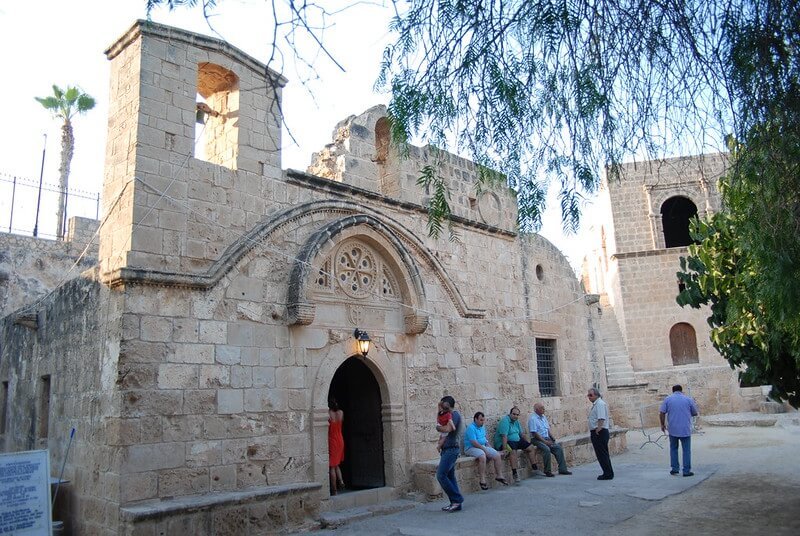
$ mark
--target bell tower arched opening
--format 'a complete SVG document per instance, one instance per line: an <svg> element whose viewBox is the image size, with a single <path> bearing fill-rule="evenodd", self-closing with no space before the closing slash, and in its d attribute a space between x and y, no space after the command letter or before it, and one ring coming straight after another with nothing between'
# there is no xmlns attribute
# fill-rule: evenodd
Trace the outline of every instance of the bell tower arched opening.
<svg viewBox="0 0 800 536"><path fill-rule="evenodd" d="M695 242L690 235L689 227L691 218L696 218L698 213L696 205L688 198L680 196L668 198L661 207L662 224L665 244L666 248L687 246Z"/></svg>
<svg viewBox="0 0 800 536"><path fill-rule="evenodd" d="M335 398L340 408L344 413L343 433L345 446L345 455L341 468L346 487L353 490L375 488L385 486L382 404L381 391L376 377L361 357L351 356L338 368L331 381L328 398Z"/></svg>

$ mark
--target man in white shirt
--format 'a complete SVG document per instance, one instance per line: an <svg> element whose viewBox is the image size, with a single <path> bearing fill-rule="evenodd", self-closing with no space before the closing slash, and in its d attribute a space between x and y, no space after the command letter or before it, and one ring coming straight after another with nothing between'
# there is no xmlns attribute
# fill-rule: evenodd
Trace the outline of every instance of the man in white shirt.
<svg viewBox="0 0 800 536"><path fill-rule="evenodd" d="M528 425L532 442L541 452L545 472L545 476L550 477L554 476L551 470L551 454L555 456L558 464L558 472L562 475L571 475L566 463L561 445L557 443L550 430L550 426L546 416L544 405L537 402L534 406L534 413L529 417Z"/></svg>
<svg viewBox="0 0 800 536"><path fill-rule="evenodd" d="M613 468L611 463L608 446L609 440L609 431L608 429L609 417L608 407L597 389L590 388L587 395L592 404L592 408L589 415L589 420L590 438L598 461L604 473L597 477L598 480L612 480L614 476Z"/></svg>

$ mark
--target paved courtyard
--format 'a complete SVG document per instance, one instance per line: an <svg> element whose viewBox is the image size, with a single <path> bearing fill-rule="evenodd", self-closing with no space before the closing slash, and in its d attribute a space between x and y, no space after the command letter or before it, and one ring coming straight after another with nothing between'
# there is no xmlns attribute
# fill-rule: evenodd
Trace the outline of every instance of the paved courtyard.
<svg viewBox="0 0 800 536"><path fill-rule="evenodd" d="M668 440L661 440L662 449L650 443L639 449L645 439L641 431L628 432L629 452L613 458L616 478L608 482L598 482L599 466L595 463L573 468L574 476L560 476L550 479L538 476L514 486L466 495L463 512L449 514L441 512L442 501L422 504L391 515L369 517L332 530L316 531L312 534L358 535L379 534L418 536L454 534L508 534L685 534L742 535L768 533L772 535L800 535L800 427L797 413L780 415L776 426L741 426L735 427L705 426L693 438L694 477L669 476Z"/></svg>

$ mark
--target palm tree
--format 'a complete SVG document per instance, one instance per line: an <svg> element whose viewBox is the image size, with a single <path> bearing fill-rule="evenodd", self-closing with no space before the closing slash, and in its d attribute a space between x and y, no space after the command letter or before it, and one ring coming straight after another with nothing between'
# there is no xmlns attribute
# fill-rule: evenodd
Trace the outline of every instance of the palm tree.
<svg viewBox="0 0 800 536"><path fill-rule="evenodd" d="M59 200L57 216L57 237L63 240L65 232L66 199L71 162L74 150L74 138L72 120L76 113L82 114L95 107L95 99L77 87L67 86L66 90L62 90L59 86L53 84L53 95L45 97L34 97L38 102L53 114L56 119L63 120L61 143L61 161L59 169Z"/></svg>

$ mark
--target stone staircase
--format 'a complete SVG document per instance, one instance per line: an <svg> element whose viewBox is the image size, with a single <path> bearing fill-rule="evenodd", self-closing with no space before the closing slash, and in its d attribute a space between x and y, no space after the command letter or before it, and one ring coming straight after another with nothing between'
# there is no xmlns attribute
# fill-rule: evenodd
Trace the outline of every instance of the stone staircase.
<svg viewBox="0 0 800 536"><path fill-rule="evenodd" d="M601 311L600 320L600 328L602 336L602 344L605 357L607 383L609 387L634 386L636 382L632 365L613 309L609 303L608 296L604 294L600 298Z"/></svg>

